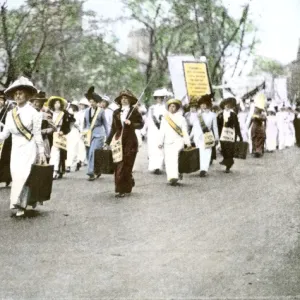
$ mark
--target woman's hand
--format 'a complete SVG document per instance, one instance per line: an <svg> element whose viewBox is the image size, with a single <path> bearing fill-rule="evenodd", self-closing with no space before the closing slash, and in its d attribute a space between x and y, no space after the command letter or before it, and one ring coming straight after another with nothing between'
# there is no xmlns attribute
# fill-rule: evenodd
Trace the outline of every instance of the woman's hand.
<svg viewBox="0 0 300 300"><path fill-rule="evenodd" d="M59 136L63 136L63 132L60 131L59 134Z"/></svg>
<svg viewBox="0 0 300 300"><path fill-rule="evenodd" d="M127 125L131 125L131 121L129 120L125 120L124 124L125 123Z"/></svg>
<svg viewBox="0 0 300 300"><path fill-rule="evenodd" d="M44 153L40 153L42 154L39 154L38 159L38 164L41 165L48 163L47 162L46 157Z"/></svg>

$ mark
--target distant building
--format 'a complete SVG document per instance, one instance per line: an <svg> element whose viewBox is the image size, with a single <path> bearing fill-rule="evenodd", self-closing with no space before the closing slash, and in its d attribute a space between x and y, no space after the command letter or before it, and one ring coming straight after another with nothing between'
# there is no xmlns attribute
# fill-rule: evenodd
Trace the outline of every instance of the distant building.
<svg viewBox="0 0 300 300"><path fill-rule="evenodd" d="M291 101L294 102L297 98L300 99L300 39L299 41L299 46L297 55L297 59L289 64L287 67L287 72L288 78L287 82L288 90L288 96Z"/></svg>

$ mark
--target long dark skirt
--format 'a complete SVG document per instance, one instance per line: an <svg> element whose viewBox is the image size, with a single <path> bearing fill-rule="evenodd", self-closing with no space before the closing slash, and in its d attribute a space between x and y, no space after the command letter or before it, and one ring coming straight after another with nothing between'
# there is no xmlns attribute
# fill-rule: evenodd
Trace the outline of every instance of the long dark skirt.
<svg viewBox="0 0 300 300"><path fill-rule="evenodd" d="M300 119L296 118L295 117L294 124L295 129L296 143L299 148L300 146Z"/></svg>
<svg viewBox="0 0 300 300"><path fill-rule="evenodd" d="M12 180L10 170L10 162L11 154L12 140L11 135L10 137L6 139L4 143L0 160L0 182L10 183Z"/></svg>
<svg viewBox="0 0 300 300"><path fill-rule="evenodd" d="M225 142L221 141L221 150L223 158L223 159L222 163L228 168L230 169L233 166L234 162L234 157L235 143L233 142Z"/></svg>
<svg viewBox="0 0 300 300"><path fill-rule="evenodd" d="M134 185L134 179L132 175L132 172L136 157L137 153L138 152L130 152L123 155L123 161L117 164L116 163L115 174L115 192L118 193L131 193L132 189Z"/></svg>
<svg viewBox="0 0 300 300"><path fill-rule="evenodd" d="M62 149L60 149L60 154L59 169L59 173L61 174L65 174L66 168L65 164L67 157L67 151Z"/></svg>
<svg viewBox="0 0 300 300"><path fill-rule="evenodd" d="M253 122L252 131L251 129L252 147L252 151L254 155L258 156L262 156L264 152L264 148L265 140L266 137L264 124L261 122Z"/></svg>

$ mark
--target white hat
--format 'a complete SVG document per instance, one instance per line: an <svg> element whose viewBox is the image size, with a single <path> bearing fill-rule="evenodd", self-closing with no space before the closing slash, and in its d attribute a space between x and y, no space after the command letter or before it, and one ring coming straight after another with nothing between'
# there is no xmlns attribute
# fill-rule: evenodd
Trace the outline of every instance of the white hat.
<svg viewBox="0 0 300 300"><path fill-rule="evenodd" d="M71 103L71 105L74 105L78 107L79 106L79 102L77 100L73 100Z"/></svg>
<svg viewBox="0 0 300 300"><path fill-rule="evenodd" d="M21 88L23 88L30 91L32 94L36 94L37 93L37 89L36 89L31 81L27 78L23 76L21 76L8 87L4 92L7 97L12 98L14 93L16 89Z"/></svg>
<svg viewBox="0 0 300 300"><path fill-rule="evenodd" d="M90 106L90 105L89 101L85 98L83 98L79 101L79 105L82 104L83 105Z"/></svg>
<svg viewBox="0 0 300 300"><path fill-rule="evenodd" d="M168 93L167 89L163 88L161 89L155 90L154 95L153 93L153 97L164 97L168 96L169 92Z"/></svg>
<svg viewBox="0 0 300 300"><path fill-rule="evenodd" d="M106 101L110 103L111 101L111 100L107 95L103 95L102 97L101 95L102 100Z"/></svg>

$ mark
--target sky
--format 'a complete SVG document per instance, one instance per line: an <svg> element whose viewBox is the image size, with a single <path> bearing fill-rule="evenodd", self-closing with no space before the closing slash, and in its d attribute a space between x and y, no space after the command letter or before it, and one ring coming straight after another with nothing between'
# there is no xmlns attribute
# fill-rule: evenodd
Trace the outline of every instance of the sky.
<svg viewBox="0 0 300 300"><path fill-rule="evenodd" d="M258 29L258 36L261 42L257 47L256 54L277 60L284 64L287 64L296 59L300 36L300 0L247 0L251 2L251 13L254 22ZM85 8L89 10L94 10L98 14L107 18L113 18L122 15L122 8L119 0L86 0ZM120 40L119 49L124 52L127 50L127 35L131 29L131 25L117 24L114 29ZM229 13L236 17L240 17L242 9L241 6L247 1L245 0L223 0L223 3L229 8ZM9 8L16 8L23 4L25 0L6 0ZM0 0L1 4L5 0Z"/></svg>

